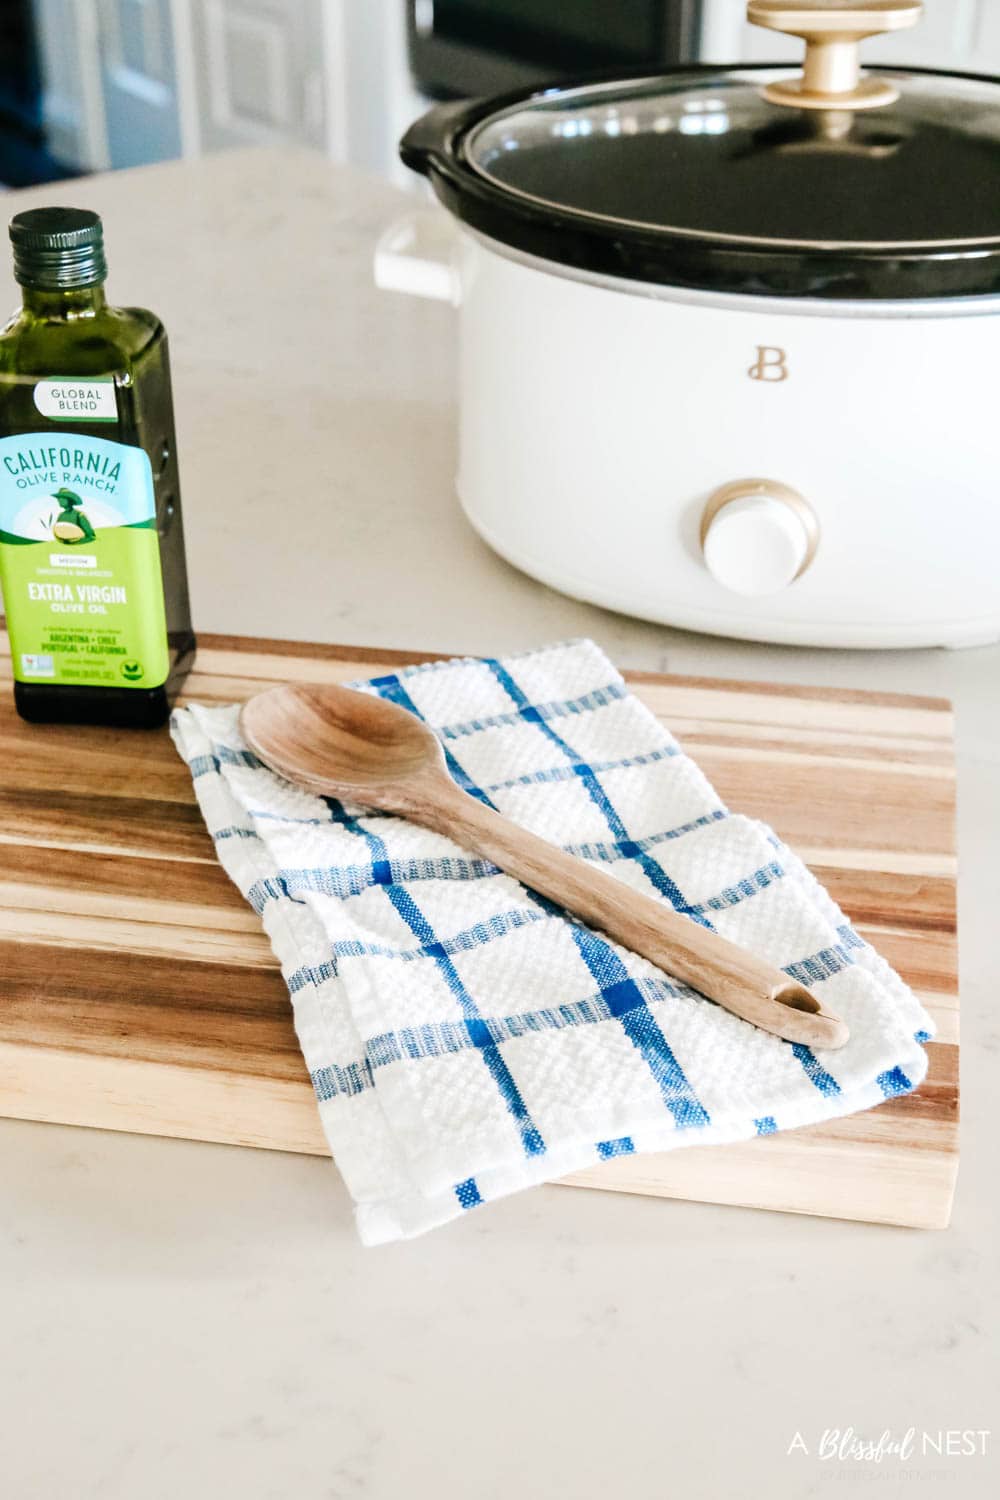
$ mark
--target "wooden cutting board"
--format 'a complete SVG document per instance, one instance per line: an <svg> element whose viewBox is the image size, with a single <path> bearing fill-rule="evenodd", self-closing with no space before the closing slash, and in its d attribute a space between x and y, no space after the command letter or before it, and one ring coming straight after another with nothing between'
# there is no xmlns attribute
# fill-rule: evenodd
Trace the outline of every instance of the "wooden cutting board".
<svg viewBox="0 0 1000 1500"><path fill-rule="evenodd" d="M327 1150L292 1026L288 996L260 924L216 862L188 776L167 734L24 724L0 687L0 1115L320 1154ZM957 1167L958 1061L952 720L948 703L935 699L630 673L632 688L677 735L731 806L769 822L800 852L858 927L916 989L938 1024L928 1077L920 1091L847 1119L725 1147L693 1147L660 1155L617 1159L567 1179L576 1185L928 1227L947 1224ZM354 680L424 657L388 652L206 636L187 690L191 699L234 702L277 680ZM0 632L0 678L11 678L7 640Z"/></svg>

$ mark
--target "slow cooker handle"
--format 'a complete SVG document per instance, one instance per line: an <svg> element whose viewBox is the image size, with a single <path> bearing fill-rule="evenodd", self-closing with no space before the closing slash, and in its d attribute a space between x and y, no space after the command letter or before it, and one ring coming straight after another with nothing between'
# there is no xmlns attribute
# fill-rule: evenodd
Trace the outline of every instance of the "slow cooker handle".
<svg viewBox="0 0 1000 1500"><path fill-rule="evenodd" d="M489 101L463 99L436 104L412 123L400 141L399 154L405 165L411 169L426 176L434 169L440 170L446 168L454 153L454 143L463 130L487 110Z"/></svg>
<svg viewBox="0 0 1000 1500"><path fill-rule="evenodd" d="M374 256L374 281L379 288L458 305L460 298L460 282L458 266L458 234L452 216L437 208L421 208L410 211L394 221L378 239Z"/></svg>
<svg viewBox="0 0 1000 1500"><path fill-rule="evenodd" d="M799 78L781 80L765 85L762 91L769 102L802 109L854 111L887 105L898 98L898 90L887 78L860 75L859 42L871 36L912 26L922 17L922 0L845 0L842 4L811 0L748 0L747 15L749 23L802 38L806 44L803 72Z"/></svg>

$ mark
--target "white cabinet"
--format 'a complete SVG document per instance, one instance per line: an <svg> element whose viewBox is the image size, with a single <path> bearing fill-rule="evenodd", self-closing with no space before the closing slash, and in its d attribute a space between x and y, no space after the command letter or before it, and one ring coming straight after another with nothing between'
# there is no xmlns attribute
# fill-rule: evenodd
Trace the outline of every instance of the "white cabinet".
<svg viewBox="0 0 1000 1500"><path fill-rule="evenodd" d="M34 15L44 81L44 112L48 146L54 158L85 170L98 170L108 163L108 153L100 59L97 7L81 4L79 0L35 0Z"/></svg>
<svg viewBox="0 0 1000 1500"><path fill-rule="evenodd" d="M321 0L191 0L192 50L200 143L204 151L234 146L295 141L322 147L325 137L324 74L324 36Z"/></svg>
<svg viewBox="0 0 1000 1500"><path fill-rule="evenodd" d="M180 156L182 148L171 0L100 0L98 44L108 166L124 167Z"/></svg>
<svg viewBox="0 0 1000 1500"><path fill-rule="evenodd" d="M51 150L68 164L88 170L129 166L241 145L287 143L314 145L338 155L342 137L348 68L344 41L348 11L381 10L389 0L35 0L36 27L44 81L44 110Z"/></svg>

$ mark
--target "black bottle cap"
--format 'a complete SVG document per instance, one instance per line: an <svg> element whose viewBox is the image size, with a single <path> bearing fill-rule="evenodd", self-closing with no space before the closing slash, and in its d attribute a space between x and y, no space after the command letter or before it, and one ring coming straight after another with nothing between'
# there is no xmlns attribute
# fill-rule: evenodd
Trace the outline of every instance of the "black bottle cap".
<svg viewBox="0 0 1000 1500"><path fill-rule="evenodd" d="M20 212L10 221L9 232L13 247L15 279L22 285L43 290L67 290L101 284L106 278L107 270L104 251L102 222L99 215L89 210L60 207L44 207Z"/></svg>

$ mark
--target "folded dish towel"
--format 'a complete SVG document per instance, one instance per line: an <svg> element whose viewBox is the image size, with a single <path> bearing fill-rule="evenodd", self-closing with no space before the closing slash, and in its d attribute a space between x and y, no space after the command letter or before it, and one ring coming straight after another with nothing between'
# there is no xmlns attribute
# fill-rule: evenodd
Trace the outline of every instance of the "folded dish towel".
<svg viewBox="0 0 1000 1500"><path fill-rule="evenodd" d="M503 660L456 660L418 667L357 685L418 712L438 732L458 783L503 813L818 987L851 1028L845 1048L823 1054L777 1040L727 1013L644 961L542 903L517 882L433 832L304 792L270 773L247 750L238 731L238 707L191 707L174 714L173 731L223 866L261 917L289 985L298 1034L333 1155L356 1204L360 1237L369 1244L415 1235L499 1196L618 1155L746 1138L861 1110L916 1087L924 1077L931 1021L903 982L856 932L797 857L767 827L725 809L706 779L593 644L582 640Z"/></svg>

